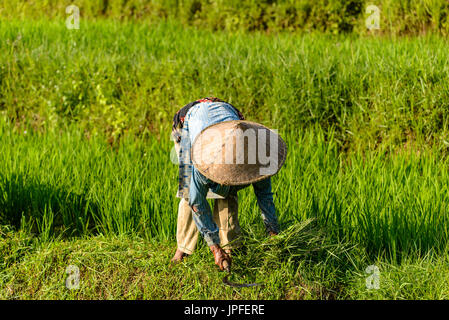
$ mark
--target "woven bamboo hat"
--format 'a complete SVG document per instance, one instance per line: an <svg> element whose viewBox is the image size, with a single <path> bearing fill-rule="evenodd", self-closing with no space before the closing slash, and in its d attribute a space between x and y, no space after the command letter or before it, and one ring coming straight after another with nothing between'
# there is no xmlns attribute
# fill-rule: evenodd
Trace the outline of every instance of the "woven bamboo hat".
<svg viewBox="0 0 449 320"><path fill-rule="evenodd" d="M223 185L244 185L253 183L264 179L274 175L280 170L285 161L287 150L286 144L280 136L272 130L258 123L240 120L221 122L210 126L204 129L196 138L191 149L191 158L194 166L202 174L209 179Z"/></svg>

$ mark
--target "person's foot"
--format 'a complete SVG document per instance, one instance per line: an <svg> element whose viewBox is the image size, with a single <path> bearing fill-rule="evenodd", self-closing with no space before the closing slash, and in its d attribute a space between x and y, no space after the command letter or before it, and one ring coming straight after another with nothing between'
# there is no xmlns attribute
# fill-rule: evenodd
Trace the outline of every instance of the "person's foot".
<svg viewBox="0 0 449 320"><path fill-rule="evenodd" d="M176 263L181 262L184 258L188 256L188 254L187 254L182 251L178 249L177 249L174 256L171 260L171 262Z"/></svg>
<svg viewBox="0 0 449 320"><path fill-rule="evenodd" d="M231 263L231 259L227 253L218 245L211 245L210 248L214 256L216 266L217 265L223 272L223 270L230 271Z"/></svg>

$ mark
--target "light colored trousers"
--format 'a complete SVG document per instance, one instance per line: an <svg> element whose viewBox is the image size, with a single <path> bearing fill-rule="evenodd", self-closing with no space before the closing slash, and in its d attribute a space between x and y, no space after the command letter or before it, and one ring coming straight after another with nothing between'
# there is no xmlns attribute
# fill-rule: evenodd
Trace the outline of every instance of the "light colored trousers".
<svg viewBox="0 0 449 320"><path fill-rule="evenodd" d="M214 199L213 219L219 229L220 245L225 249L232 249L237 248L240 244L240 237L241 231L238 219L238 196L230 196L225 199ZM188 254L192 254L195 249L198 240L199 232L193 219L191 207L189 205L188 200L182 198L179 204L178 212L177 231L177 239L178 249Z"/></svg>

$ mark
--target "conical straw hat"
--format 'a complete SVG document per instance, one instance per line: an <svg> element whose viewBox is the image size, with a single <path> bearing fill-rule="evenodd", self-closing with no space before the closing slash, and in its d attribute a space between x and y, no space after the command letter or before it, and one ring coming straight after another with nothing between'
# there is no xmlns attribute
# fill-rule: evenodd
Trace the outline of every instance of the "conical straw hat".
<svg viewBox="0 0 449 320"><path fill-rule="evenodd" d="M191 149L191 157L193 164L197 170L210 180L223 185L244 185L253 183L267 178L276 174L284 163L286 158L287 148L285 143L281 137L274 131L260 124L252 122L239 120L221 122L210 126L204 129L196 138Z"/></svg>

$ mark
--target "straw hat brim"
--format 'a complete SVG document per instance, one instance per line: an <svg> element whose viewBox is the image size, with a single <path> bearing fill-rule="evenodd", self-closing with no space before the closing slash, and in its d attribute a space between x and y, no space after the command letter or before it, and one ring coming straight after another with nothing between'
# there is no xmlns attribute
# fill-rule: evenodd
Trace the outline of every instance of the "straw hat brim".
<svg viewBox="0 0 449 320"><path fill-rule="evenodd" d="M211 180L222 185L248 185L265 179L278 173L285 161L287 152L287 146L283 139L275 132L259 123L242 120L233 120L218 123L210 126L202 130L200 134L196 137L191 149L191 157L193 165L202 175ZM265 151L269 151L271 157L271 143L276 142L277 150L274 150L276 158L275 167L269 173L261 174L261 171L268 166L259 162L259 154L256 155L256 148L259 152L259 145L264 146L263 141L259 142L261 132L265 132ZM237 137L243 141L244 149L244 163L238 163L237 158ZM256 136L256 143L250 143L250 138L246 139L240 134L247 129L253 129ZM233 162L231 163L224 161L225 155L229 148L236 151L231 153ZM255 162L249 163L251 155L256 158ZM243 129L239 132L237 129ZM218 140L217 135L220 136Z"/></svg>

